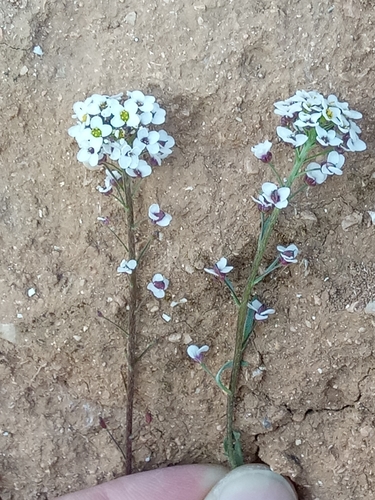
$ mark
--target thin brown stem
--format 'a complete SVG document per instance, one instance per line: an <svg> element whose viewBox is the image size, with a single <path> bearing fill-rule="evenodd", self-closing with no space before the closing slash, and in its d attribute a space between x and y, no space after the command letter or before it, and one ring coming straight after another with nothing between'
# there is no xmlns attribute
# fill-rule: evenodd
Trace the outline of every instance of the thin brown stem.
<svg viewBox="0 0 375 500"><path fill-rule="evenodd" d="M128 322L127 353L127 374L126 395L127 399L126 406L125 445L125 474L128 475L132 473L132 452L133 412L135 384L135 373L136 358L135 354L136 344L136 325L137 295L137 273L135 269L129 278L130 282ZM124 179L124 185L125 197L127 208L127 228L128 236L127 240L129 253L128 254L129 260L136 259L134 227L134 216L133 199L131 189L131 180L127 175Z"/></svg>

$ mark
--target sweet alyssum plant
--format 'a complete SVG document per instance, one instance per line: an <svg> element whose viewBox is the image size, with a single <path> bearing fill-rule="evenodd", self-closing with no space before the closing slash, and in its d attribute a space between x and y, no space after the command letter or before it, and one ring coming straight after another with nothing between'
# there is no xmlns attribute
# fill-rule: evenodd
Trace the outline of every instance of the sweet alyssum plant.
<svg viewBox="0 0 375 500"><path fill-rule="evenodd" d="M105 195L111 195L119 202L126 214L127 237L126 241L111 227L109 218L103 216L99 218L111 231L122 247L125 255L117 267L117 272L128 277L128 299L127 326L115 324L110 318L105 318L119 328L124 335L127 343L126 350L127 365L126 388L126 396L127 400L124 450L117 443L109 431L103 418L100 418L100 425L109 432L110 437L115 441L124 457L126 474L130 474L132 469L132 434L135 379L134 375L136 364L145 351L137 356L137 317L139 306L139 293L137 281L137 269L152 240L153 236L139 249L136 244L135 232L141 222L136 221L133 201L139 189L142 179L151 175L154 168L158 168L164 159L171 154L175 141L167 132L159 127L165 122L166 113L156 101L154 96L146 95L139 91L130 91L125 95L119 94L114 96L94 94L83 101L76 102L73 107L76 124L68 129L68 134L77 141L79 149L77 159L89 169L93 170L105 168L104 186L98 186L98 191ZM157 270L146 287L158 299L163 298L170 281ZM149 222L164 228L170 224L172 216L163 211L157 203L153 203L148 210ZM98 312L99 317L104 317L102 313Z"/></svg>
<svg viewBox="0 0 375 500"><path fill-rule="evenodd" d="M309 187L314 187L337 175L342 175L345 161L345 153L362 151L366 150L366 145L359 137L361 130L354 120L362 118L361 113L350 109L348 103L339 101L335 95L330 95L326 98L317 91L297 91L295 95L285 100L275 103L275 113L281 117L281 124L277 128L277 134L280 139L294 148L295 156L294 164L287 178L282 178L272 161L271 142L266 141L253 147L252 151L259 160L269 165L275 177L275 182L264 182L259 196L253 199L258 207L260 215L260 230L257 247L244 290L239 294L227 276L234 267L228 265L227 259L223 257L211 268L204 269L227 286L238 309L237 324L233 359L222 366L215 376L204 362L204 355L210 350L207 345L200 347L192 345L187 348L188 355L204 369L214 380L227 397L227 421L224 447L230 464L233 468L243 464L239 431L234 429L234 406L241 364L244 352L257 321L263 321L276 311L262 303L254 294L256 285L279 268L297 262L298 248L292 243L286 247L278 245L275 259L262 274L258 274L269 241L281 210L285 209L298 192ZM225 386L222 381L222 372L227 369L231 369L230 386Z"/></svg>

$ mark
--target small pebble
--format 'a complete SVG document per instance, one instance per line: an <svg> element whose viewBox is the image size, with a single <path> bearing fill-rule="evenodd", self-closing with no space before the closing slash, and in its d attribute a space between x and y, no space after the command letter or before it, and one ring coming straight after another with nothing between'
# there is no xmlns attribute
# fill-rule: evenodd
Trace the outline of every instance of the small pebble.
<svg viewBox="0 0 375 500"><path fill-rule="evenodd" d="M181 333L174 333L176 334L171 334L168 338L169 341L173 343L179 342L180 341L182 336Z"/></svg>
<svg viewBox="0 0 375 500"><path fill-rule="evenodd" d="M39 45L38 45L34 47L33 52L35 54L39 56L42 56L44 54L43 51Z"/></svg>
<svg viewBox="0 0 375 500"><path fill-rule="evenodd" d="M375 212L373 211L368 211L367 213L370 215L371 221L374 226L375 224Z"/></svg>
<svg viewBox="0 0 375 500"><path fill-rule="evenodd" d="M33 297L36 293L36 292L35 288L32 288L28 289L27 293L28 297Z"/></svg>
<svg viewBox="0 0 375 500"><path fill-rule="evenodd" d="M367 304L365 308L365 313L370 315L374 315L375 317L375 301L372 301Z"/></svg>
<svg viewBox="0 0 375 500"><path fill-rule="evenodd" d="M19 75L22 76L26 75L28 72L28 67L24 65L20 70Z"/></svg>
<svg viewBox="0 0 375 500"><path fill-rule="evenodd" d="M78 341L76 342L80 341L82 337L77 335L73 335L74 340Z"/></svg>
<svg viewBox="0 0 375 500"><path fill-rule="evenodd" d="M135 25L137 16L136 12L129 12L125 17L124 19L125 23L126 23L133 26Z"/></svg>
<svg viewBox="0 0 375 500"><path fill-rule="evenodd" d="M172 318L168 315L164 313L162 315L163 320L167 322L170 322Z"/></svg>
<svg viewBox="0 0 375 500"><path fill-rule="evenodd" d="M342 220L341 225L343 230L345 231L352 226L356 225L362 222L363 216L363 215L357 212L353 212L353 213L347 216Z"/></svg>

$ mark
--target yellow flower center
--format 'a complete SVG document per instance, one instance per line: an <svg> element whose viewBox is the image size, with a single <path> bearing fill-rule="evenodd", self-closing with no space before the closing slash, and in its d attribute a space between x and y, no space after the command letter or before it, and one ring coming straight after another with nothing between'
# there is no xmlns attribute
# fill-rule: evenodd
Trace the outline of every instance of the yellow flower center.
<svg viewBox="0 0 375 500"><path fill-rule="evenodd" d="M333 113L332 110L328 109L327 108L327 113L326 111L327 117L331 119L333 117Z"/></svg>
<svg viewBox="0 0 375 500"><path fill-rule="evenodd" d="M98 138L102 136L102 133L100 129L98 128L94 128L91 133L94 137Z"/></svg>
<svg viewBox="0 0 375 500"><path fill-rule="evenodd" d="M82 122L86 122L87 118L87 113L83 115L82 118Z"/></svg>
<svg viewBox="0 0 375 500"><path fill-rule="evenodd" d="M120 112L120 118L125 122L127 122L129 118L129 113L126 111L124 110Z"/></svg>

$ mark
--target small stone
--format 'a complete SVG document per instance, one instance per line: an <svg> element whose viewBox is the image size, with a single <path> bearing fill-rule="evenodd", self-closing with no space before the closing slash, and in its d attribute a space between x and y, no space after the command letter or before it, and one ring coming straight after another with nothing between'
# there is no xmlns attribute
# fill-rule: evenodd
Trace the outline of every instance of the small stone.
<svg viewBox="0 0 375 500"><path fill-rule="evenodd" d="M24 65L20 70L19 75L22 76L26 75L28 72L28 67Z"/></svg>
<svg viewBox="0 0 375 500"><path fill-rule="evenodd" d="M341 225L343 230L347 231L351 226L356 225L362 222L363 216L361 213L357 212L353 212L353 213L345 217L342 221Z"/></svg>
<svg viewBox="0 0 375 500"><path fill-rule="evenodd" d="M189 274L193 274L195 270L194 269L190 264L185 264L184 266L184 270Z"/></svg>
<svg viewBox="0 0 375 500"><path fill-rule="evenodd" d="M186 345L190 344L192 341L192 339L190 335L185 333L184 335L183 333L183 343Z"/></svg>
<svg viewBox="0 0 375 500"><path fill-rule="evenodd" d="M159 310L159 306L157 305L155 305L150 308L150 312L153 313L157 312Z"/></svg>
<svg viewBox="0 0 375 500"><path fill-rule="evenodd" d="M0 338L5 340L14 344L16 344L17 340L17 331L14 324L7 324L3 323L5 324L0 324Z"/></svg>
<svg viewBox="0 0 375 500"><path fill-rule="evenodd" d="M170 322L172 318L168 315L164 313L162 315L163 320L167 322Z"/></svg>
<svg viewBox="0 0 375 500"><path fill-rule="evenodd" d="M296 446L300 446L302 443L301 439L296 439L295 442Z"/></svg>
<svg viewBox="0 0 375 500"><path fill-rule="evenodd" d="M126 23L133 26L135 25L137 16L136 12L129 12L125 17L124 19L125 23Z"/></svg>
<svg viewBox="0 0 375 500"><path fill-rule="evenodd" d="M257 160L254 158L248 158L245 162L245 169L247 173L251 175L255 175L258 174L260 169L259 170L258 160Z"/></svg>
<svg viewBox="0 0 375 500"><path fill-rule="evenodd" d="M34 47L33 52L35 54L39 56L42 56L44 54L43 51L39 45L38 45Z"/></svg>
<svg viewBox="0 0 375 500"><path fill-rule="evenodd" d="M199 261L194 262L194 267L198 270L203 270L205 266L205 263L201 260L197 260Z"/></svg>
<svg viewBox="0 0 375 500"><path fill-rule="evenodd" d="M172 334L168 337L168 341L174 343L175 343L180 341L182 337L182 334L180 333L174 333L176 334Z"/></svg>
<svg viewBox="0 0 375 500"><path fill-rule="evenodd" d="M29 298L30 296L30 298L34 296L36 293L36 292L35 288L32 288L28 289L27 294Z"/></svg>
<svg viewBox="0 0 375 500"><path fill-rule="evenodd" d="M314 221L312 222L317 222L317 218L315 214L311 211L307 210L305 210L300 213L300 215L301 219L305 220Z"/></svg>
<svg viewBox="0 0 375 500"><path fill-rule="evenodd" d="M374 315L375 317L375 301L372 301L367 304L365 308L365 313L370 315Z"/></svg>
<svg viewBox="0 0 375 500"><path fill-rule="evenodd" d="M371 221L374 226L375 224L375 212L373 211L368 211L367 213L370 215Z"/></svg>
<svg viewBox="0 0 375 500"><path fill-rule="evenodd" d="M80 341L82 337L77 335L73 335L73 339L77 341L78 343Z"/></svg>
<svg viewBox="0 0 375 500"><path fill-rule="evenodd" d="M22 319L23 317L24 316L20 313L17 313L17 319Z"/></svg>

